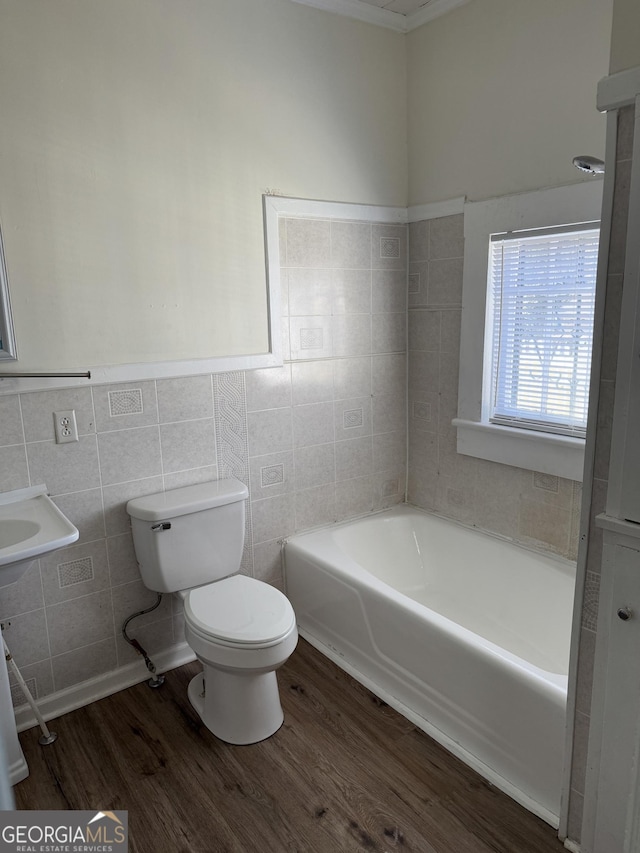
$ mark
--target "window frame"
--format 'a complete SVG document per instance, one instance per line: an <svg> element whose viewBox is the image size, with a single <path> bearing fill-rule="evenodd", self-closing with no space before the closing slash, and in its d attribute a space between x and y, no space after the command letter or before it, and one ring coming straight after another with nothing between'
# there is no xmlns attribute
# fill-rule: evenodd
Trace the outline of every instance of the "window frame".
<svg viewBox="0 0 640 853"><path fill-rule="evenodd" d="M490 369L491 347L486 345L489 249L491 235L506 232L560 227L568 224L591 223L601 220L602 179L593 179L586 182L479 202L466 202L464 209L464 232L465 236L458 409L458 417L452 421L457 430L457 449L459 453L578 481L582 480L585 440L581 438L490 423L491 380Z"/></svg>

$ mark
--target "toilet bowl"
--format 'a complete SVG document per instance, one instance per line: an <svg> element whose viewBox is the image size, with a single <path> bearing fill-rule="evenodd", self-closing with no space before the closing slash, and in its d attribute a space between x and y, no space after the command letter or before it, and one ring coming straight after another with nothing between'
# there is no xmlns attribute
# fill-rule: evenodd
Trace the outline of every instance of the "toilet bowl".
<svg viewBox="0 0 640 853"><path fill-rule="evenodd" d="M246 576L238 575L188 592L184 598L185 639L203 665L203 671L193 678L188 689L189 700L209 730L223 741L234 744L256 743L269 737L281 727L284 717L279 698L276 671L289 657L296 647L298 636L294 611L288 599L276 589Z"/></svg>
<svg viewBox="0 0 640 853"><path fill-rule="evenodd" d="M185 639L203 665L203 671L191 680L188 690L189 700L207 728L218 738L231 744L250 744L269 738L284 722L275 672L295 650L298 636L295 615L291 604L283 593L262 581L238 574L244 541L244 503L249 493L245 485L231 478L134 499L127 503L127 511L131 517L134 545L143 582L153 591L178 593L184 604Z"/></svg>

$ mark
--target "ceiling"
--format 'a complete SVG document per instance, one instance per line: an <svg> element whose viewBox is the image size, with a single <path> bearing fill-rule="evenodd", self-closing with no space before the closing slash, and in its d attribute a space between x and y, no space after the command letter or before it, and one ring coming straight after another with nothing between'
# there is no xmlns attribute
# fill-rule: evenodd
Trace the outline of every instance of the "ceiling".
<svg viewBox="0 0 640 853"><path fill-rule="evenodd" d="M407 32L436 18L456 7L470 1L468 0L293 0L296 2L322 9L331 12L371 23L401 32Z"/></svg>

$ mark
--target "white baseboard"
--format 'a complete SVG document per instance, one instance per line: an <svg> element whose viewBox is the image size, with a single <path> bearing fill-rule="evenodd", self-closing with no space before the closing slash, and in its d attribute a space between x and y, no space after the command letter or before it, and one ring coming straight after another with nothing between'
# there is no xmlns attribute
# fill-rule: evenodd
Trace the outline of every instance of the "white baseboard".
<svg viewBox="0 0 640 853"><path fill-rule="evenodd" d="M580 844L567 838L564 841L564 847L572 853L581 853L581 849Z"/></svg>
<svg viewBox="0 0 640 853"><path fill-rule="evenodd" d="M46 722L69 712L92 703L148 679L150 675L141 659L130 664L100 675L66 689L54 693L37 700L37 706ZM152 656L159 674L195 660L195 655L189 646L184 642ZM20 732L38 725L37 721L29 705L24 705L17 708L15 713L17 729Z"/></svg>

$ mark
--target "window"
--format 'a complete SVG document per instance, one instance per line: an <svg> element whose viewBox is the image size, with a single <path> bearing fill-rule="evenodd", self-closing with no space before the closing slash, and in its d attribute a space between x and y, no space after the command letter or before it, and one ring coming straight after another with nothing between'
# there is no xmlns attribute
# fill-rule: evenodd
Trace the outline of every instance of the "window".
<svg viewBox="0 0 640 853"><path fill-rule="evenodd" d="M599 228L580 226L493 235L490 242L487 322L490 347L491 423L568 435L584 437L587 423Z"/></svg>
<svg viewBox="0 0 640 853"><path fill-rule="evenodd" d="M479 202L466 202L464 210L465 234L458 416L455 420L458 453L575 480L582 480L592 341L599 219L602 201L602 182L598 180Z"/></svg>

